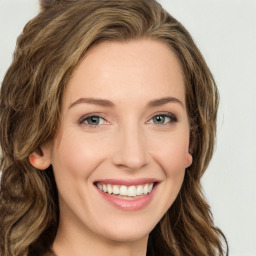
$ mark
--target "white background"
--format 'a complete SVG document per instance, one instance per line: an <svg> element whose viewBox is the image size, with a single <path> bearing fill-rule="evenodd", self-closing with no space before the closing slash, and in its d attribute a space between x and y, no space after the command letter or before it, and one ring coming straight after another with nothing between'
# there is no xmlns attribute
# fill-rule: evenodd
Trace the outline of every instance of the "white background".
<svg viewBox="0 0 256 256"><path fill-rule="evenodd" d="M203 179L204 190L211 206L215 222L225 233L229 242L231 256L256 256L256 163L256 82L256 0L159 0L162 5L189 30L204 56L218 84L221 97L221 101L218 122L218 134L216 151L213 159ZM37 0L0 0L0 83L11 61L16 39L26 22L31 18L36 15L39 9Z"/></svg>

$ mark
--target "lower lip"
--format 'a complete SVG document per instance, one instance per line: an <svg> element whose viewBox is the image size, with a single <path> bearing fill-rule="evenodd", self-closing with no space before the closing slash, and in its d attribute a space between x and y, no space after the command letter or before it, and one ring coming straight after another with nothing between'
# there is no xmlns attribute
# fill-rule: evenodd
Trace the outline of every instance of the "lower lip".
<svg viewBox="0 0 256 256"><path fill-rule="evenodd" d="M100 194L103 198L116 207L122 210L127 211L135 211L140 210L146 207L152 200L154 196L156 190L156 186L158 185L155 185L152 191L148 194L136 199L132 200L126 200L118 197L111 194L106 193L100 190L96 187L96 188Z"/></svg>

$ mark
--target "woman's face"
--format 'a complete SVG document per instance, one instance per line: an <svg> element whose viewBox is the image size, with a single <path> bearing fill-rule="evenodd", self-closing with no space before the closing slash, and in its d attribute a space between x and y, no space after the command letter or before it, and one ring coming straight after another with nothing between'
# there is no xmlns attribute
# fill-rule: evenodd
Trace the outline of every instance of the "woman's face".
<svg viewBox="0 0 256 256"><path fill-rule="evenodd" d="M186 110L184 81L181 67L174 53L163 43L151 40L137 40L124 43L116 42L105 42L91 48L74 73L67 86L63 100L62 116L59 129L51 146L51 163L53 168L59 194L60 216L60 230L67 233L73 230L98 238L105 238L117 241L135 241L146 237L163 216L174 201L181 187L183 181L185 170L192 162L192 158L188 153L190 128Z"/></svg>

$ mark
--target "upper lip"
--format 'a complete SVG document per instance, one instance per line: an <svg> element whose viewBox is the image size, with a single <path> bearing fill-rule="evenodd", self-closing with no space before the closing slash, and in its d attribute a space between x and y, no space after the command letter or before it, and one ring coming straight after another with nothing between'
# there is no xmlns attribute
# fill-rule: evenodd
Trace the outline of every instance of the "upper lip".
<svg viewBox="0 0 256 256"><path fill-rule="evenodd" d="M160 181L154 178L139 178L137 179L105 179L97 180L94 184L100 183L101 184L120 185L132 186L133 185L139 185L151 183L156 183Z"/></svg>

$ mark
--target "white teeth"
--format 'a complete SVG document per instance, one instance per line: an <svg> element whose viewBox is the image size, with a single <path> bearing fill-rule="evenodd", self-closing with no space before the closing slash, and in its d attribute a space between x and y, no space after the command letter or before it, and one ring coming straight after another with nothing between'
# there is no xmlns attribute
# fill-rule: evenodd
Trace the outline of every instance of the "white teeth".
<svg viewBox="0 0 256 256"><path fill-rule="evenodd" d="M103 190L103 188L101 184L97 184L97 187L101 190Z"/></svg>
<svg viewBox="0 0 256 256"><path fill-rule="evenodd" d="M140 184L137 188L137 195L142 195L144 191L142 184L141 186ZM152 185L153 185L153 184L152 183ZM152 187L153 189L153 186Z"/></svg>
<svg viewBox="0 0 256 256"><path fill-rule="evenodd" d="M127 186L122 185L120 188L120 195L127 195L127 189L128 191Z"/></svg>
<svg viewBox="0 0 256 256"><path fill-rule="evenodd" d="M110 195L113 191L112 186L108 184L107 187L107 191Z"/></svg>
<svg viewBox="0 0 256 256"><path fill-rule="evenodd" d="M117 195L118 194L120 193L119 188L117 185L114 185L113 188L113 194Z"/></svg>
<svg viewBox="0 0 256 256"><path fill-rule="evenodd" d="M128 194L126 195L131 196L136 196L137 195L137 191L135 186L129 186L128 189Z"/></svg>
<svg viewBox="0 0 256 256"><path fill-rule="evenodd" d="M97 186L100 190L109 194L134 197L139 196L143 194L145 195L151 192L153 188L154 184L153 183L149 183L149 184L134 186L136 185L129 186L121 185L117 185L103 184L97 183Z"/></svg>
<svg viewBox="0 0 256 256"><path fill-rule="evenodd" d="M144 189L143 193L145 194L149 193L149 188L147 183L144 187Z"/></svg>

